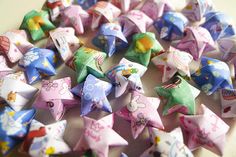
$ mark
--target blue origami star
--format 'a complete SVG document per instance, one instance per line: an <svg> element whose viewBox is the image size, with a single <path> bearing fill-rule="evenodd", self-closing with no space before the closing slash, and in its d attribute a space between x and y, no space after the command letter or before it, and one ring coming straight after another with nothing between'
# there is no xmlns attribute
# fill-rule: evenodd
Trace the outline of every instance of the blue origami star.
<svg viewBox="0 0 236 157"><path fill-rule="evenodd" d="M97 3L97 0L78 0L78 4L85 10L89 9L90 7Z"/></svg>
<svg viewBox="0 0 236 157"><path fill-rule="evenodd" d="M30 124L35 115L36 112L35 109L25 110L19 111L17 112L13 110L9 107L5 107L5 109L4 110L0 112L0 148L1 152L4 156L8 154L19 142L21 142L28 132Z"/></svg>
<svg viewBox="0 0 236 157"><path fill-rule="evenodd" d="M81 116L85 116L86 115L95 109L100 109L107 112L112 112L112 109L108 100L107 97L110 93L112 88L112 84L109 83L98 79L94 76L90 74L89 74L84 82L80 84L73 88L71 92L76 95L81 97Z"/></svg>
<svg viewBox="0 0 236 157"><path fill-rule="evenodd" d="M25 71L28 81L29 84L35 83L37 81L41 79L41 77L46 76L52 76L56 74L55 66L56 60L56 56L53 50L37 48L32 48L26 53L22 59L21 59L19 64L25 68Z"/></svg>

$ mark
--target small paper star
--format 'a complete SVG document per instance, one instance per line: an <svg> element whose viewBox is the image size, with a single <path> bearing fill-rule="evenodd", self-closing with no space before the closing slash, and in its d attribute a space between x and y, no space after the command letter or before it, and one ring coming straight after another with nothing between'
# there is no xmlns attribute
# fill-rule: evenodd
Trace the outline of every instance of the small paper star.
<svg viewBox="0 0 236 157"><path fill-rule="evenodd" d="M112 3L119 8L121 8L121 9L123 13L127 12L131 9L133 9L143 1L141 0L111 0L111 4Z"/></svg>

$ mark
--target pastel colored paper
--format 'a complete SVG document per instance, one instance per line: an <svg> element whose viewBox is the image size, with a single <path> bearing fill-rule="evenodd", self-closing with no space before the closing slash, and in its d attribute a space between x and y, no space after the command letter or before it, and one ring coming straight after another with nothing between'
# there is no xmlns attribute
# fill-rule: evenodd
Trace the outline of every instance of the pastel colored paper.
<svg viewBox="0 0 236 157"><path fill-rule="evenodd" d="M222 52L222 59L227 61L231 60L235 60L234 59L236 55L236 35L232 35L234 36L231 36L219 39L218 41L217 39L217 42L220 52Z"/></svg>
<svg viewBox="0 0 236 157"><path fill-rule="evenodd" d="M61 120L67 109L68 109L80 103L79 102L79 101L75 99L73 95L70 91L71 87L71 81L70 77L67 77L59 79L50 81L51 80L43 80L42 82L42 86L39 94L35 102L34 101L34 106L37 108L48 109L51 113L54 119L58 121L59 120Z"/></svg>
<svg viewBox="0 0 236 157"><path fill-rule="evenodd" d="M182 12L189 20L194 21L201 21L206 14L211 11L213 11L213 4L212 0L188 0L187 4L186 5L182 11Z"/></svg>
<svg viewBox="0 0 236 157"><path fill-rule="evenodd" d="M91 74L99 78L104 77L104 74L101 68L101 66L103 63L106 57L106 53L102 52L89 48L85 47L81 47L81 48L77 50L74 56L74 58L73 60L77 76L77 82L80 83L84 81L88 75L89 74Z"/></svg>
<svg viewBox="0 0 236 157"><path fill-rule="evenodd" d="M200 89L208 95L210 95L215 92L219 89L232 89L233 87L231 77L230 70L227 64L226 63L216 59L206 57L202 57L200 66L198 70L196 72L192 74L192 78L194 82L198 85Z"/></svg>
<svg viewBox="0 0 236 157"><path fill-rule="evenodd" d="M2 56L0 56L0 78L13 72L14 70L8 67L7 62L6 64L6 59Z"/></svg>
<svg viewBox="0 0 236 157"><path fill-rule="evenodd" d="M149 130L152 146L145 151L140 157L152 157L156 156L175 157L194 157L192 153L184 143L183 139L183 135L180 127L176 128L170 132L167 132L150 127Z"/></svg>
<svg viewBox="0 0 236 157"><path fill-rule="evenodd" d="M64 133L67 123L67 121L65 120L54 123L53 124L45 125L35 120L33 120L31 124L29 132L24 141L21 147L21 151L26 152L28 152L31 157L48 157L54 155L58 155L67 153L71 151L71 150L68 145L67 145L63 139Z"/></svg>
<svg viewBox="0 0 236 157"><path fill-rule="evenodd" d="M27 39L27 35L25 31L23 30L13 30L5 33L0 36L0 53L7 57L10 62L13 63L17 62L18 61L22 58L24 53L28 51L29 49L33 47L33 43L32 45Z"/></svg>
<svg viewBox="0 0 236 157"><path fill-rule="evenodd" d="M94 76L90 74L89 74L84 82L78 85L72 89L72 93L76 95L81 97L81 116L85 116L86 115L92 111L96 109L100 109L106 112L112 113L112 109L107 97L111 92L112 88L112 84L109 83L98 79Z"/></svg>
<svg viewBox="0 0 236 157"><path fill-rule="evenodd" d="M112 3L119 8L121 8L122 13L128 12L129 10L133 9L137 6L143 1L141 0L111 0L111 4Z"/></svg>
<svg viewBox="0 0 236 157"><path fill-rule="evenodd" d="M109 115L104 117L98 120L95 120L88 117L83 117L84 125L84 130L82 134L80 139L74 148L74 151L85 151L90 149L91 150L99 157L108 157L109 146L119 146L128 145L128 142L112 129L114 122L114 118L113 113Z"/></svg>
<svg viewBox="0 0 236 157"><path fill-rule="evenodd" d="M220 91L221 107L221 116L224 118L229 118L236 117L236 104L235 106L236 98L236 90L234 89L221 89Z"/></svg>
<svg viewBox="0 0 236 157"><path fill-rule="evenodd" d="M170 41L180 39L182 38L184 34L184 30L188 23L188 21L186 17L182 14L178 12L165 12L162 17L161 19L157 20L154 22L154 26L159 33L160 34L160 38L164 40Z"/></svg>
<svg viewBox="0 0 236 157"><path fill-rule="evenodd" d="M175 10L171 3L167 0L146 0L144 4L143 5L140 10L144 12L145 14L151 18L151 19L156 20L162 17L163 13L169 11L173 11Z"/></svg>
<svg viewBox="0 0 236 157"><path fill-rule="evenodd" d="M126 58L130 60L141 64L147 67L150 61L151 57L157 54L163 50L163 48L160 44L156 38L154 33L150 32L145 32L147 33L138 33L133 36L133 39L131 44L125 55Z"/></svg>
<svg viewBox="0 0 236 157"><path fill-rule="evenodd" d="M78 4L85 10L89 9L91 7L97 3L97 0L77 0Z"/></svg>
<svg viewBox="0 0 236 157"><path fill-rule="evenodd" d="M47 49L37 48L33 48L29 50L19 62L20 66L24 67L27 78L29 84L32 84L39 80L44 76L52 76L56 74L55 66L56 62L56 56L54 52L54 51Z"/></svg>
<svg viewBox="0 0 236 157"><path fill-rule="evenodd" d="M182 51L179 50L172 47L170 47L169 50L165 51L165 52L160 54L153 58L152 57L152 61L163 74L162 75L162 82L165 82L172 78L176 73L177 73L183 76L187 76L190 77L190 63L192 62L193 58L189 53Z"/></svg>
<svg viewBox="0 0 236 157"><path fill-rule="evenodd" d="M188 52L193 56L194 60L196 60L200 59L203 54L214 50L216 49L216 45L209 32L205 28L201 27L187 27L185 30L185 34L186 34L178 43L176 47L181 50Z"/></svg>
<svg viewBox="0 0 236 157"><path fill-rule="evenodd" d="M128 46L128 42L122 32L122 29L120 25L113 23L105 23L107 24L103 24L100 28L99 31L95 37L92 42L93 42L94 45L100 48L107 53L110 58L115 52L116 52L127 47Z"/></svg>
<svg viewBox="0 0 236 157"><path fill-rule="evenodd" d="M81 34L83 34L85 30L85 27L89 25L90 21L90 17L89 14L78 5L70 5L72 6L68 7L61 12L61 19L60 26L63 27L73 27L75 30L76 35Z"/></svg>
<svg viewBox="0 0 236 157"><path fill-rule="evenodd" d="M135 139L142 133L146 126L151 126L157 128L164 129L161 119L157 111L157 110L159 106L160 102L159 98L149 97L147 97L135 91L133 91L131 97L131 101L125 106L116 112L117 115L131 122L131 129L134 140Z"/></svg>
<svg viewBox="0 0 236 157"><path fill-rule="evenodd" d="M119 64L115 66L106 72L106 75L108 79L112 82L115 87L115 96L116 98L121 96L123 94L128 90L131 89L139 92L144 93L143 86L142 87L141 77L143 76L147 69L147 67L143 66L140 64L133 62L130 61L124 58L122 58L119 63Z"/></svg>
<svg viewBox="0 0 236 157"><path fill-rule="evenodd" d="M15 146L21 142L26 135L27 135L30 124L33 119L35 115L35 109L24 110L20 111L15 111L13 110L9 107L5 107L3 111L0 112L0 155L6 156Z"/></svg>
<svg viewBox="0 0 236 157"><path fill-rule="evenodd" d="M125 37L127 37L135 33L145 33L149 27L153 24L153 20L146 15L146 14L139 10L132 10L119 17L119 21L123 29L123 33Z"/></svg>
<svg viewBox="0 0 236 157"><path fill-rule="evenodd" d="M187 145L190 150L194 150L200 147L203 147L215 153L220 156L222 156L225 143L226 134L229 130L229 126L219 117L204 105L202 103L200 113L192 116L184 115L180 117L180 125L183 131L186 141Z"/></svg>
<svg viewBox="0 0 236 157"><path fill-rule="evenodd" d="M35 41L39 40L48 36L48 32L53 29L55 29L55 27L50 21L48 18L48 12L46 11L42 11L38 12L34 10L28 12L24 17L23 21L20 27L22 29L23 29L27 30L30 34L33 41Z"/></svg>
<svg viewBox="0 0 236 157"><path fill-rule="evenodd" d="M171 114L175 112L192 115L196 113L195 100L195 99L200 93L200 91L191 85L181 77L177 75L176 77L172 79L172 83L166 84L167 85L157 86L155 89L157 93L160 97L165 97L163 98L167 99L167 103L165 105L163 111L163 115L167 115ZM189 93L187 94L186 95L186 90Z"/></svg>
<svg viewBox="0 0 236 157"><path fill-rule="evenodd" d="M205 15L206 20L205 21L201 26L207 29L210 33L214 41L218 40L222 38L232 36L236 34L235 31L235 27L234 29L233 23L231 18L225 14L220 12L209 12L209 13Z"/></svg>
<svg viewBox="0 0 236 157"><path fill-rule="evenodd" d="M92 19L91 24L91 29L94 30L99 27L102 23L112 22L121 14L121 10L112 4L112 3L104 1L100 1L98 2L88 10L88 13L91 15Z"/></svg>

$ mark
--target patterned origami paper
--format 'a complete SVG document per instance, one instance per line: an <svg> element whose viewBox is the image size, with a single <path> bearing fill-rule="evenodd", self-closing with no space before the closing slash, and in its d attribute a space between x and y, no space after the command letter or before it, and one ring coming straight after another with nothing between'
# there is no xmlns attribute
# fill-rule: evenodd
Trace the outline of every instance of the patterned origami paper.
<svg viewBox="0 0 236 157"><path fill-rule="evenodd" d="M67 144L65 143L63 139L64 133L66 127L67 121L65 120L54 123L53 124L45 125L35 120L33 120L31 124L29 132L24 141L22 145L21 150L25 152L28 152L31 157L47 157L55 155L58 155L70 152L71 150Z"/></svg>
<svg viewBox="0 0 236 157"><path fill-rule="evenodd" d="M201 26L207 29L210 33L214 41L218 40L222 38L232 36L236 34L234 26L232 25L233 23L231 18L225 14L220 12L209 12L209 13L205 15L206 19L204 23Z"/></svg>
<svg viewBox="0 0 236 157"><path fill-rule="evenodd" d="M170 41L180 39L184 34L184 30L188 23L188 21L186 17L182 14L178 12L165 12L162 17L162 18L154 22L154 26L157 30L159 32L160 36L161 39Z"/></svg>
<svg viewBox="0 0 236 157"><path fill-rule="evenodd" d="M25 31L23 30L13 30L5 33L0 36L0 53L4 55L8 58L11 63L15 63L16 62L24 56L22 55L30 49L34 46L28 41L27 40L27 35Z"/></svg>
<svg viewBox="0 0 236 157"><path fill-rule="evenodd" d="M215 92L219 89L231 89L233 88L230 71L228 66L226 63L216 59L206 57L202 57L201 62L201 64L199 68L196 72L192 74L192 78L193 80L199 87L204 92L208 95L210 95Z"/></svg>
<svg viewBox="0 0 236 157"><path fill-rule="evenodd" d="M120 25L113 23L106 23L101 26L98 33L94 39L93 40L93 44L98 47L105 51L108 55L110 57L116 52L127 47L128 46L128 42L122 32L122 29Z"/></svg>
<svg viewBox="0 0 236 157"><path fill-rule="evenodd" d="M20 66L24 67L28 82L30 84L34 83L39 80L44 76L52 76L56 74L55 66L56 60L56 56L54 52L54 51L47 49L37 48L33 48L29 50L19 62Z"/></svg>
<svg viewBox="0 0 236 157"><path fill-rule="evenodd" d="M156 156L175 157L194 157L192 153L184 143L183 139L183 135L180 127L176 128L170 132L167 132L150 127L149 130L152 146L145 151L140 157L152 157Z"/></svg>
<svg viewBox="0 0 236 157"><path fill-rule="evenodd" d="M234 59L236 55L236 35L233 35L233 36L222 38L218 40L217 41L218 46L220 51L221 52L223 53L222 58L223 59L227 61L231 60L235 60Z"/></svg>
<svg viewBox="0 0 236 157"><path fill-rule="evenodd" d="M119 9L120 7L123 13L127 12L132 9L133 9L143 1L141 0L111 0L111 3L118 7Z"/></svg>
<svg viewBox="0 0 236 157"><path fill-rule="evenodd" d="M147 97L135 91L133 91L131 97L131 99L130 103L129 103L118 111L115 113L119 116L131 122L131 129L134 140L135 139L140 135L145 128L147 126L151 126L157 128L164 129L161 119L157 111L157 110L159 106L160 102L159 98L149 97Z"/></svg>
<svg viewBox="0 0 236 157"><path fill-rule="evenodd" d="M223 151L225 143L225 136L229 129L229 126L219 117L204 105L201 105L201 110L203 111L199 114L192 116L184 115L180 117L180 125L183 131L187 144L187 145L190 150L194 150L201 146L221 156L223 155Z"/></svg>
<svg viewBox="0 0 236 157"><path fill-rule="evenodd" d="M144 12L145 14L151 18L151 19L156 20L162 17L163 13L169 11L174 11L174 8L171 3L167 0L146 0L144 4L141 8L140 10Z"/></svg>
<svg viewBox="0 0 236 157"><path fill-rule="evenodd" d="M193 56L194 60L196 60L200 59L203 53L206 53L215 50L215 47L216 49L215 43L210 34L205 28L201 27L187 27L185 30L185 37L181 39L178 43L176 47L181 50L188 52Z"/></svg>
<svg viewBox="0 0 236 157"><path fill-rule="evenodd" d="M9 107L5 107L3 111L0 112L0 156L1 154L4 156L8 154L17 144L19 144L26 135L28 132L29 127L31 122L35 115L35 109L33 109L18 111L18 112L13 110Z"/></svg>
<svg viewBox="0 0 236 157"><path fill-rule="evenodd" d="M6 75L12 73L14 70L8 67L8 66L4 57L2 56L0 56L0 78L1 78Z"/></svg>
<svg viewBox="0 0 236 157"><path fill-rule="evenodd" d="M97 3L97 0L77 0L78 4L85 10L89 9L89 8Z"/></svg>
<svg viewBox="0 0 236 157"><path fill-rule="evenodd" d="M124 58L122 59L121 59L120 63L109 70L107 71L106 75L111 82L112 82L115 87L115 96L116 98L121 96L121 95L125 93L126 90L130 89L138 91L142 93L144 93L142 85L141 78L143 76L147 69L147 67L143 66L140 64L133 62L130 61Z"/></svg>
<svg viewBox="0 0 236 157"><path fill-rule="evenodd" d="M85 116L86 115L95 109L100 109L106 112L112 112L112 109L108 100L107 97L111 92L112 88L112 84L109 83L98 79L94 76L90 74L89 74L84 82L78 85L72 89L72 93L76 95L81 97L81 116Z"/></svg>
<svg viewBox="0 0 236 157"><path fill-rule="evenodd" d="M50 21L48 18L48 12L46 11L42 11L38 12L34 10L32 10L26 14L20 27L21 29L25 29L29 31L34 42L35 41L40 40L48 35L48 31L49 31L56 28L55 27Z"/></svg>
<svg viewBox="0 0 236 157"><path fill-rule="evenodd" d="M190 77L190 63L192 62L193 58L190 54L183 51L181 51L172 47L170 47L168 51L165 52L158 55L152 59L152 62L158 67L163 74L162 78L162 82L165 82L172 78L176 73L177 73L183 76L187 76Z"/></svg>
<svg viewBox="0 0 236 157"><path fill-rule="evenodd" d="M150 61L151 57L154 54L161 52L163 49L163 48L157 40L154 33L148 32L144 33L138 33L133 36L133 40L132 43L127 51L125 55L126 58L130 60L141 64L147 67Z"/></svg>
<svg viewBox="0 0 236 157"><path fill-rule="evenodd" d="M102 23L113 22L115 18L116 18L121 14L121 10L112 4L112 3L104 1L100 1L98 2L88 10L88 12L92 17L91 25L91 29L94 30L99 27Z"/></svg>
<svg viewBox="0 0 236 157"><path fill-rule="evenodd" d="M201 21L205 14L206 14L211 11L213 11L213 4L212 0L189 0L187 4L182 11L182 12L189 20L194 21Z"/></svg>
<svg viewBox="0 0 236 157"><path fill-rule="evenodd" d="M161 86L157 86L155 89L158 95L167 99L167 102L164 107L163 111L163 115L167 115L171 114L175 112L192 115L195 114L196 109L195 106L195 99L200 93L200 91L191 85L186 81L184 79L177 75L176 77L172 79L172 83L170 83L166 85ZM188 92L188 94L185 93Z"/></svg>
<svg viewBox="0 0 236 157"><path fill-rule="evenodd" d="M149 27L153 24L153 20L146 15L146 14L139 10L132 10L119 17L119 21L123 29L123 33L125 37L127 37L135 33L145 33Z"/></svg>
<svg viewBox="0 0 236 157"><path fill-rule="evenodd" d="M71 87L71 81L70 77L66 77L64 78L63 78L55 80L43 80L42 83L42 87L40 92L34 104L35 107L37 108L48 109L51 113L55 120L61 120L67 109L68 109L80 103L75 99L70 91Z"/></svg>
<svg viewBox="0 0 236 157"><path fill-rule="evenodd" d="M46 5L46 6L49 10L50 16L52 21L55 21L59 16L62 10L71 5L72 5L72 4L74 0L47 0Z"/></svg>
<svg viewBox="0 0 236 157"><path fill-rule="evenodd" d="M112 129L114 122L114 118L113 113L109 115L104 117L98 120L95 120L87 117L83 117L84 125L84 129L83 134L80 139L79 141L74 148L75 151L85 151L89 149L90 149L99 157L108 157L109 146L117 146L128 145L128 142L124 139Z"/></svg>
<svg viewBox="0 0 236 157"><path fill-rule="evenodd" d="M74 60L73 58L75 68L77 75L77 82L80 83L83 81L84 81L88 74L92 74L97 77L99 78L104 77L104 73L102 71L101 66L104 61L104 60L106 57L106 53L102 52L92 49L85 47L81 47L81 48L77 50L74 56Z"/></svg>
<svg viewBox="0 0 236 157"><path fill-rule="evenodd" d="M60 26L63 27L73 27L75 30L76 35L85 33L84 32L84 27L88 26L90 21L90 19L89 14L78 5L73 5L69 7L68 7L63 11L61 13L61 19Z"/></svg>
<svg viewBox="0 0 236 157"><path fill-rule="evenodd" d="M221 116L224 118L229 118L236 117L236 90L234 89L222 89L220 90L221 106Z"/></svg>

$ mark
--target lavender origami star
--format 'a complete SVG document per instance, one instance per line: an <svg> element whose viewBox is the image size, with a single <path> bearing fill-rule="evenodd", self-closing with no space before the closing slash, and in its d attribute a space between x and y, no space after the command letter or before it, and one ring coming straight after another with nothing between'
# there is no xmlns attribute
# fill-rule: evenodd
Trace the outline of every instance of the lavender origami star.
<svg viewBox="0 0 236 157"><path fill-rule="evenodd" d="M127 12L132 9L133 9L143 1L141 0L111 0L111 3L118 7L119 9L120 7L123 13Z"/></svg>
<svg viewBox="0 0 236 157"><path fill-rule="evenodd" d="M222 38L218 40L217 41L218 46L220 50L220 52L224 53L222 55L222 59L227 61L231 61L230 60L234 62L236 54L236 35L233 35L233 36Z"/></svg>

